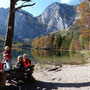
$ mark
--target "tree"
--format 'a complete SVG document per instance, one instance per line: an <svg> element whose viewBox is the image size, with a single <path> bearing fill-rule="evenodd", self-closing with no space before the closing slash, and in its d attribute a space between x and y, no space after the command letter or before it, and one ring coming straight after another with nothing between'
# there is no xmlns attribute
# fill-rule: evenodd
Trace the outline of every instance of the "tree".
<svg viewBox="0 0 90 90"><path fill-rule="evenodd" d="M49 34L51 35L47 35L45 39L47 40L46 44L46 48L50 49L54 49L53 48L54 36L56 35L53 34Z"/></svg>
<svg viewBox="0 0 90 90"><path fill-rule="evenodd" d="M90 40L90 1L89 0L85 0L85 2L82 2L78 7L78 13L80 17L80 20L79 18L77 22L78 24L81 28L81 31L82 37L88 37L88 45L90 49L90 44L89 46Z"/></svg>
<svg viewBox="0 0 90 90"><path fill-rule="evenodd" d="M10 10L9 10L9 16L8 16L8 25L7 25L7 32L6 32L6 37L5 37L5 46L9 46L10 47L10 53L12 48L13 35L14 35L14 21L15 21L15 13L18 10L24 7L33 6L36 3L30 4L29 2L31 2L31 0L10 0ZM20 6L17 7L15 7L18 4L19 1L22 1L22 4ZM28 4L27 4L28 3Z"/></svg>
<svg viewBox="0 0 90 90"><path fill-rule="evenodd" d="M62 43L62 38L60 34L57 34L56 37L56 44L57 48L60 48Z"/></svg>

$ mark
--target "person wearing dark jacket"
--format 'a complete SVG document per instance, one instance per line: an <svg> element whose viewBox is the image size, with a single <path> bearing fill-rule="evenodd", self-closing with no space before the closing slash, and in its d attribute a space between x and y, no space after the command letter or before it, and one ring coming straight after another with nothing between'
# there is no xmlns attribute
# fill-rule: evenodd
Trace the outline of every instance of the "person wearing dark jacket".
<svg viewBox="0 0 90 90"><path fill-rule="evenodd" d="M20 57L19 55L17 59L18 61L18 62L15 68L17 69L21 69L24 68L23 59L22 55L20 55Z"/></svg>

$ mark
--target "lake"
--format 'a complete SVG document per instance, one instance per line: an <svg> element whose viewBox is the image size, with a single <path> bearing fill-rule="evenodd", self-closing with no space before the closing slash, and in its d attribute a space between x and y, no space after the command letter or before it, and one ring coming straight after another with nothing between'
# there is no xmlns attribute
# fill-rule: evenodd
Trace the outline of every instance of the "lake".
<svg viewBox="0 0 90 90"><path fill-rule="evenodd" d="M50 64L59 64L57 65L62 64L73 64L74 65L79 64L83 64L89 62L87 61L86 61L82 55L78 53L66 52L53 51L43 50L36 50L24 49L26 50L19 48L17 50L15 49L12 50L12 64L16 64L17 60L17 58L19 55L23 55L25 52L27 54L30 59L31 57L32 63L41 63L45 64L43 63ZM2 60L2 49L0 49L0 63Z"/></svg>

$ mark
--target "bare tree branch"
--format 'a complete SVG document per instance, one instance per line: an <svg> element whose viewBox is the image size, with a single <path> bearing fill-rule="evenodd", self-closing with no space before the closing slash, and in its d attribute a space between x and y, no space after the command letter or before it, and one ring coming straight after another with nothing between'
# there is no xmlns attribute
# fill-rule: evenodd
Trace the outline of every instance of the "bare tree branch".
<svg viewBox="0 0 90 90"><path fill-rule="evenodd" d="M20 6L16 8L15 9L16 12L17 10L22 8L25 7L32 6L36 4L34 3L33 4L23 5Z"/></svg>
<svg viewBox="0 0 90 90"><path fill-rule="evenodd" d="M31 28L34 30L35 30L35 27L32 26L30 21L30 17L33 21L33 19L36 20L38 20L36 18L32 18L31 16L24 12L19 10L16 11L25 15L27 20L30 27ZM46 24L39 23L41 24L37 26L41 27L39 26L41 25L46 26Z"/></svg>
<svg viewBox="0 0 90 90"><path fill-rule="evenodd" d="M29 17L33 19L31 16L19 10L16 11L19 12L27 16L26 17L26 18L30 27L30 28L35 29L34 26L33 28L29 19Z"/></svg>

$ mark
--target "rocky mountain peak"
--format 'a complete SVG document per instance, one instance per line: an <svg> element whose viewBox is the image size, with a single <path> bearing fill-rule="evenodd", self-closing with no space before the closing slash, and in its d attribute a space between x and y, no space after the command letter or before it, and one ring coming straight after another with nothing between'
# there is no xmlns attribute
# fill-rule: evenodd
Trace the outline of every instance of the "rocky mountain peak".
<svg viewBox="0 0 90 90"><path fill-rule="evenodd" d="M27 16L22 13L16 12L15 25L15 29L14 38L18 38L16 39L17 41L19 37L26 38L33 38L44 35L49 34L49 33L59 31L64 30L71 26L73 23L75 19L76 15L76 9L75 11L74 6L65 4L61 4L57 2L53 3L46 8L45 10L41 15L37 17L32 17L34 16L29 13L23 10L20 10L20 11L25 13L29 16L27 21ZM3 35L1 34L5 35L6 30L7 22L8 13L9 9L0 8L0 34Z"/></svg>

